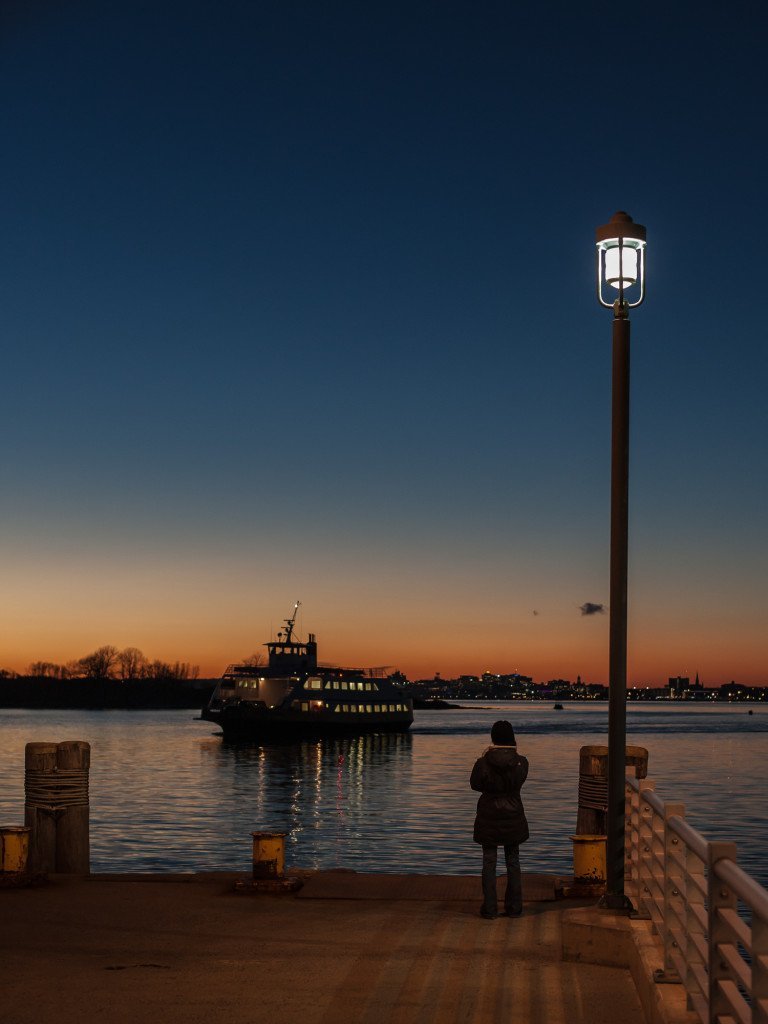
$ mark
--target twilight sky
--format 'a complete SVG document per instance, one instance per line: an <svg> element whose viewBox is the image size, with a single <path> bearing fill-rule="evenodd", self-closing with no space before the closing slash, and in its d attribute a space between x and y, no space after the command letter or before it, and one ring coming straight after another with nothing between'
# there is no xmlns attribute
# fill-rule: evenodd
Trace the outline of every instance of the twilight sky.
<svg viewBox="0 0 768 1024"><path fill-rule="evenodd" d="M649 4L625 9L603 3L473 3L161 0L4 0L0 16L0 326L4 388L0 414L0 666L22 670L34 659L64 662L105 644L140 646L150 658L192 661L208 676L260 647L301 599L300 630L317 632L322 660L400 667L411 676L518 670L537 678L607 679L608 614L582 615L585 602L608 605L611 314L594 297L594 229L622 208L648 227L648 298L633 315L629 680L648 684L699 671L703 682L768 683L767 419L765 37L768 15L764 4Z"/></svg>

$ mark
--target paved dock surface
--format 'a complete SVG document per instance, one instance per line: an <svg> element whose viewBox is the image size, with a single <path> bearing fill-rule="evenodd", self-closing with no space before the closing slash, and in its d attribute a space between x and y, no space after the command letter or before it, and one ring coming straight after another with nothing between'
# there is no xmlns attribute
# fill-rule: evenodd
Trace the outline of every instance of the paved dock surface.
<svg viewBox="0 0 768 1024"><path fill-rule="evenodd" d="M479 898L429 899L338 898L234 893L234 874L159 881L98 876L87 879L55 877L42 887L0 891L0 1024L254 1024L263 1020L269 1024L459 1024L642 1024L644 1017L628 970L561 961L561 916L572 902L528 902L521 918L486 921L478 916Z"/></svg>

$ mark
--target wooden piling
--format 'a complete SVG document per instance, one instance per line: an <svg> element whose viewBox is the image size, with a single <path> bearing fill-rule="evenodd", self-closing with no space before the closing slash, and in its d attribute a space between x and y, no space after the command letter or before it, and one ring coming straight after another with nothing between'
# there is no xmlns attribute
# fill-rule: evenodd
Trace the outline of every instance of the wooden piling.
<svg viewBox="0 0 768 1024"><path fill-rule="evenodd" d="M61 743L28 743L25 752L25 824L30 827L29 865L31 872L89 874L89 820L88 777L90 761L90 745L82 741L66 741Z"/></svg>
<svg viewBox="0 0 768 1024"><path fill-rule="evenodd" d="M35 742L27 744L25 750L25 825L30 827L29 868L33 873L48 873L56 870L56 823L55 818L47 806L37 800L34 786L31 781L55 772L58 744L54 743Z"/></svg>
<svg viewBox="0 0 768 1024"><path fill-rule="evenodd" d="M607 793L608 747L601 745L587 745L580 748L578 804L576 835L606 835ZM645 747L626 745L625 765L634 766L637 779L647 777L648 753Z"/></svg>
<svg viewBox="0 0 768 1024"><path fill-rule="evenodd" d="M90 762L90 745L83 741L59 742L57 756L57 770L59 774L65 773L69 783L68 802L57 820L56 841L56 869L58 873L88 874L90 870L88 781Z"/></svg>

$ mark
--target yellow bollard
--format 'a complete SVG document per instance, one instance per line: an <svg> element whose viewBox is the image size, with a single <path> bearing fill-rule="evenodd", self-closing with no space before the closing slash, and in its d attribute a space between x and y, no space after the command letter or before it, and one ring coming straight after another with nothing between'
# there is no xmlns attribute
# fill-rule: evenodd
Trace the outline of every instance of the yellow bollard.
<svg viewBox="0 0 768 1024"><path fill-rule="evenodd" d="M606 879L606 835L575 835L570 837L573 843L574 885L580 887L604 886Z"/></svg>
<svg viewBox="0 0 768 1024"><path fill-rule="evenodd" d="M273 880L282 879L284 875L285 855L285 837L287 833L281 832L253 832L253 878L259 880Z"/></svg>
<svg viewBox="0 0 768 1024"><path fill-rule="evenodd" d="M252 877L247 879L236 879L234 891L242 893L285 893L294 892L303 886L303 882L296 874L285 876L285 839L287 832L253 832L253 864Z"/></svg>
<svg viewBox="0 0 768 1024"><path fill-rule="evenodd" d="M7 875L23 875L27 869L29 846L29 838L30 828L25 826L7 826L0 828L0 873Z"/></svg>

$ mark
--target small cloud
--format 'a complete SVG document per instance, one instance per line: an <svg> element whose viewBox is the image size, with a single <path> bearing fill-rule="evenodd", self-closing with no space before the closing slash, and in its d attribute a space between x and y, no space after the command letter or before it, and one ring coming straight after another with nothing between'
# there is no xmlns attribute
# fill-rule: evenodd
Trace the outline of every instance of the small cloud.
<svg viewBox="0 0 768 1024"><path fill-rule="evenodd" d="M598 614L605 614L605 606L602 604L587 602L580 606L580 611L583 616L590 616Z"/></svg>

